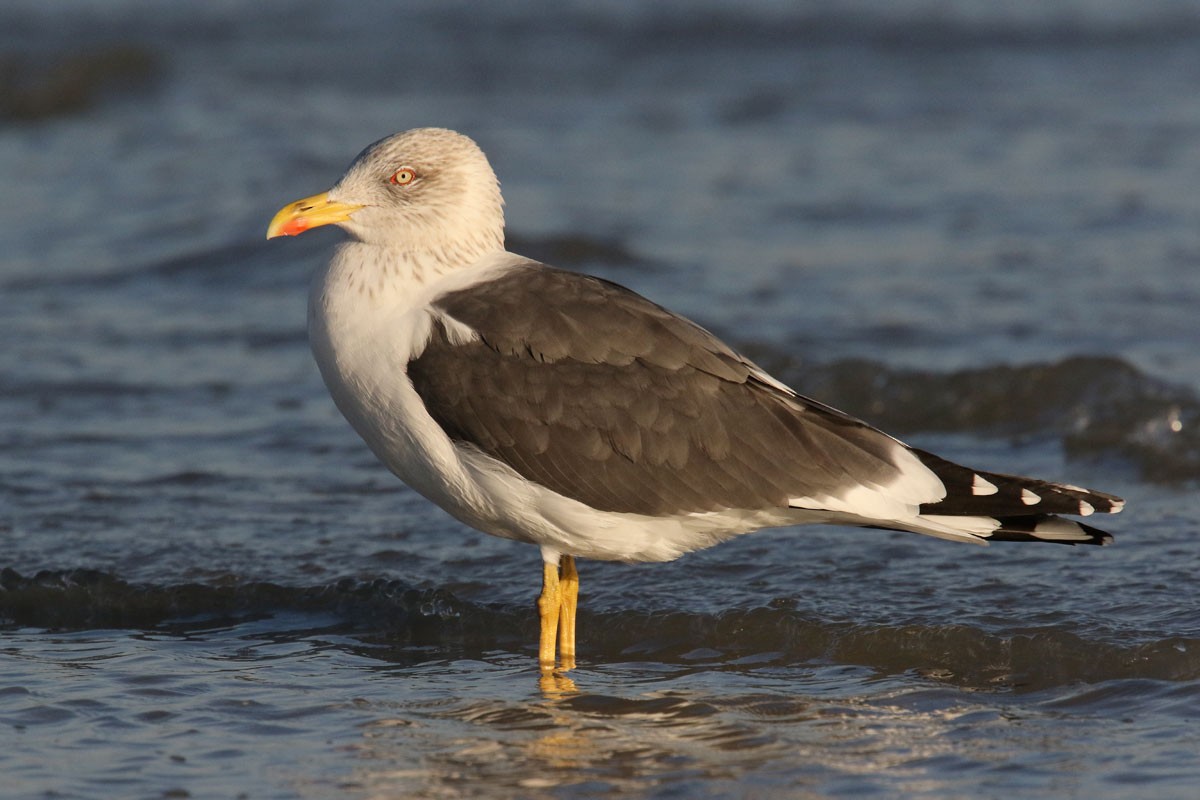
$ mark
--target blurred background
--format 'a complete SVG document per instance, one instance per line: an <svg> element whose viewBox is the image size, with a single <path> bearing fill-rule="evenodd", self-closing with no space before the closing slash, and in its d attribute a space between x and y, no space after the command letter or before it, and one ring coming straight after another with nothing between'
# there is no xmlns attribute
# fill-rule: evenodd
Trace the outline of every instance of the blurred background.
<svg viewBox="0 0 1200 800"><path fill-rule="evenodd" d="M1200 619L1195 481L1199 474L1200 4L1189 0L733 2L422 2L7 0L0 20L0 719L26 734L0 760L23 796L156 796L169 791L257 796L414 794L453 797L482 775L495 796L664 796L877 794L1123 797L1133 783L1154 797L1190 796L1199 777ZM584 564L578 694L548 700L531 678L536 551L464 530L388 476L335 412L308 353L304 325L307 277L340 238L336 230L265 243L265 224L284 203L329 188L364 145L397 131L432 124L472 135L490 156L506 196L510 250L619 281L711 328L797 388L943 455L996 471L1033 473L1126 495L1130 511L1110 522L1118 548L962 548L899 534L829 529L766 532L660 567ZM80 755L69 769L50 767L64 747Z"/></svg>

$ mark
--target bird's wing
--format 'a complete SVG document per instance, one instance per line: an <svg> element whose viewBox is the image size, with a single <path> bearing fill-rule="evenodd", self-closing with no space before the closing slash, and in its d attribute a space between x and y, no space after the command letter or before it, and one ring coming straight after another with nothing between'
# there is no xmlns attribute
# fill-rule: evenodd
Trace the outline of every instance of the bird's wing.
<svg viewBox="0 0 1200 800"><path fill-rule="evenodd" d="M859 502L864 518L888 518L877 506L935 504L947 496L943 482L911 449L856 419L791 392L705 330L614 283L529 262L472 287L443 294L433 301L436 322L425 349L408 364L408 375L431 414L452 439L499 459L525 478L600 510L660 515L728 509L833 508L852 513Z"/></svg>

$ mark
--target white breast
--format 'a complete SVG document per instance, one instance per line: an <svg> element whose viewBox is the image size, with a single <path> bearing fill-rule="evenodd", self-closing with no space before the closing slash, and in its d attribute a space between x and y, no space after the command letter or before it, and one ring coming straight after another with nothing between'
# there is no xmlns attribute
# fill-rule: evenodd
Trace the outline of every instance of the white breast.
<svg viewBox="0 0 1200 800"><path fill-rule="evenodd" d="M352 242L342 247L326 269L314 276L309 299L309 337L314 357L337 407L380 460L404 482L457 517L480 527L479 511L490 505L462 464L456 447L430 416L406 375L407 364L425 348L432 328L434 314L427 302L436 294L480 280L513 260L489 256L476 265L446 273L435 264L385 263L379 259L396 256L395 252ZM508 535L504 530L488 530L499 535Z"/></svg>

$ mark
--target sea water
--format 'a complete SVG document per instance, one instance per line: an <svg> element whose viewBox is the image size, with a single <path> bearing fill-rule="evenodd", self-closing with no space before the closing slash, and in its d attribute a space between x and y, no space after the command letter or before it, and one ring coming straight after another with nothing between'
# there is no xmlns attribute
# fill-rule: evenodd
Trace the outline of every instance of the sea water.
<svg viewBox="0 0 1200 800"><path fill-rule="evenodd" d="M4 82L0 142L0 797L1194 797L1200 782L1200 505L1194 490L1200 471L1200 276L1200 6L1194 3L769 3L266 3L16 2L0 10ZM332 229L267 244L265 224L281 205L329 187L364 144L421 124L455 127L480 141L504 184L512 249L620 282L705 324L803 392L870 420L914 444L980 468L1069 481L1126 496L1124 515L1090 521L1115 533L1114 548L958 545L907 534L825 527L764 531L665 565L581 564L580 661L569 682L541 682L535 669L537 550L467 530L392 479L337 414L310 359L303 327L307 278L340 238Z"/></svg>

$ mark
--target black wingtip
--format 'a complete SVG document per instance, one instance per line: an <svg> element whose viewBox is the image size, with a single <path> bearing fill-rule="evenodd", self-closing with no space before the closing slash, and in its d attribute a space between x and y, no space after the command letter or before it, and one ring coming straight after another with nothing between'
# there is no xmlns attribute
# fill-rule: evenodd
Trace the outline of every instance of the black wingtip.
<svg viewBox="0 0 1200 800"><path fill-rule="evenodd" d="M1070 545L1086 545L1107 546L1114 543L1114 537L1106 531L1072 520L1068 520L1052 515L1008 517L996 518L1000 526L986 538L990 541L1043 542Z"/></svg>
<svg viewBox="0 0 1200 800"><path fill-rule="evenodd" d="M922 504L921 514L1010 517L1060 515L1089 516L1096 513L1120 513L1125 501L1117 496L1072 485L1054 483L1032 478L969 469L925 451L913 450L924 465L934 472L945 486L946 496L938 502Z"/></svg>

